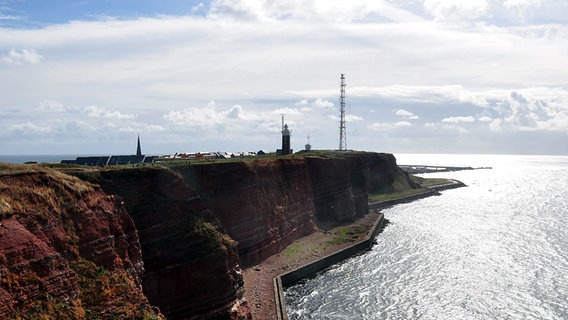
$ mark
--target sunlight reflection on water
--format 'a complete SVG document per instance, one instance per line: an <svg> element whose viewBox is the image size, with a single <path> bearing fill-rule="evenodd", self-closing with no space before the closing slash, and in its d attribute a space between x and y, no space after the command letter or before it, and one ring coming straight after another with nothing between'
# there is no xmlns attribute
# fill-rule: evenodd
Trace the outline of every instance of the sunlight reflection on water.
<svg viewBox="0 0 568 320"><path fill-rule="evenodd" d="M539 156L444 156L440 158L422 155L411 162L413 156L397 157L402 164L492 166L493 169L430 174L425 176L454 178L465 182L469 187L446 191L439 197L433 197L383 210L391 223L378 237L376 246L368 253L351 259L310 280L296 285L286 290L289 319L564 319L568 318L568 279L568 219L568 158Z"/></svg>

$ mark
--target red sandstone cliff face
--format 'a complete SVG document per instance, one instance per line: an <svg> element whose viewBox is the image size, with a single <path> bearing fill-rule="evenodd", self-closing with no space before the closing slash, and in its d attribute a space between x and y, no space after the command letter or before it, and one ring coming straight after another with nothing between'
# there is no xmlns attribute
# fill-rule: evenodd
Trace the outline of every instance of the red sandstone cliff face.
<svg viewBox="0 0 568 320"><path fill-rule="evenodd" d="M115 194L121 197L138 230L143 254L145 269L142 279L144 292L152 304L158 306L168 319L235 319L239 316L250 320L250 312L243 298L243 283L235 241L225 234L214 215L203 203L200 198L179 175L165 168L139 168L102 171L89 178L87 173L76 173L84 178L98 181L109 194Z"/></svg>
<svg viewBox="0 0 568 320"><path fill-rule="evenodd" d="M249 319L250 313L244 300L239 263L254 264L283 249L293 241L314 231L316 223L341 223L365 214L368 209L368 193L390 190L396 175L401 174L392 155L371 153L344 153L326 157L292 158L175 166L168 169L164 167L79 171L75 175L102 186L106 194L98 187L47 169L25 174L0 174L0 277L0 317L27 313L32 315L51 310L60 318L80 318L95 311L103 318L118 314L133 318L139 315L155 314L140 291L140 275L145 294L152 305L158 306L169 319L235 319L240 316ZM136 300L141 310L131 310Z"/></svg>
<svg viewBox="0 0 568 320"><path fill-rule="evenodd" d="M174 167L193 187L201 196L230 236L238 242L239 254L242 263L246 265L255 264L284 249L295 240L315 231L315 211L312 187L306 162L301 158L262 160Z"/></svg>
<svg viewBox="0 0 568 320"><path fill-rule="evenodd" d="M56 318L82 318L88 313L94 317L103 318L113 316L159 316L151 308L140 289L140 275L143 270L142 256L135 227L131 219L115 198L108 196L99 188L55 171L35 166L0 166L0 318L7 319L20 317L34 319L41 315ZM129 294L122 294L116 289L102 286L111 284L122 287ZM83 295L93 289L97 294ZM102 274L88 274L93 270L97 270Z"/></svg>
<svg viewBox="0 0 568 320"><path fill-rule="evenodd" d="M318 157L306 157L307 164L313 189L313 196L317 214L317 222L325 224L332 223L350 222L368 212L368 194L386 192L391 190L396 174L403 174L396 164L396 160L392 154L370 153L361 152L348 153L336 154L332 158Z"/></svg>

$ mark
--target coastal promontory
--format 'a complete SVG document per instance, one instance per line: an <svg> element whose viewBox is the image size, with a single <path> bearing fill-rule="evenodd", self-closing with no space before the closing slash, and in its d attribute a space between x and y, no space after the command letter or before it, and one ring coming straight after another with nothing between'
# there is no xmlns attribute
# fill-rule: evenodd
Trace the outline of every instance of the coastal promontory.
<svg viewBox="0 0 568 320"><path fill-rule="evenodd" d="M370 194L384 194L401 189L416 189L420 186L397 166L394 155L365 152L327 152L262 158L168 163L98 168L63 165L1 165L0 176L0 317L10 319L31 319L41 315L53 318L111 319L117 317L148 319L252 319L252 307L245 297L243 268L254 266L283 250L298 239L323 229L355 221L367 214Z"/></svg>

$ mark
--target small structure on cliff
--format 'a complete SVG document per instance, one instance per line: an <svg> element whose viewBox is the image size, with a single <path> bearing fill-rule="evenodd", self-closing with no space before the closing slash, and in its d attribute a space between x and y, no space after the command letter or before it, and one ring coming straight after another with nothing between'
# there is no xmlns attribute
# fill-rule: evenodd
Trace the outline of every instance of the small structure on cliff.
<svg viewBox="0 0 568 320"><path fill-rule="evenodd" d="M62 160L61 163L70 164L92 166L122 165L144 163L151 163L155 162L155 156L146 156L142 154L141 149L140 139L138 134L137 144L137 148L136 155L122 155L100 156L96 156L78 157L74 160Z"/></svg>
<svg viewBox="0 0 568 320"><path fill-rule="evenodd" d="M137 149L136 156L142 156L141 150L140 139L139 135L138 133L137 145Z"/></svg>
<svg viewBox="0 0 568 320"><path fill-rule="evenodd" d="M307 144L305 146L305 151L309 151L307 152L311 151L311 145L309 141L309 137L310 138L308 134L307 139Z"/></svg>
<svg viewBox="0 0 568 320"><path fill-rule="evenodd" d="M276 150L276 154L279 155L287 155L293 153L293 151L290 146L290 138L291 132L288 128L288 124L284 124L284 115L282 115L282 132L281 130L282 136L282 148Z"/></svg>

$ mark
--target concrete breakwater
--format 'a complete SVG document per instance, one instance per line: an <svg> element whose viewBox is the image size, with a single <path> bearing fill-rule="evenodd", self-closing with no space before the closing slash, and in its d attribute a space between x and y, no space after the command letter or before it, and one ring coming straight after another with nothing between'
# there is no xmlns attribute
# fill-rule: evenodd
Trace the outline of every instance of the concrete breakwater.
<svg viewBox="0 0 568 320"><path fill-rule="evenodd" d="M448 180L448 182L443 184L439 184L428 187L422 192L416 194L393 199L390 200L374 202L369 204L369 209L382 209L393 205L411 202L423 198L435 195L439 195L440 191L458 188L466 186L463 182L456 180Z"/></svg>
<svg viewBox="0 0 568 320"><path fill-rule="evenodd" d="M374 243L375 236L381 231L385 224L384 214L380 213L373 225L367 233L365 239L348 247L317 260L280 275L273 279L276 307L277 319L282 320L288 319L286 309L284 288L289 286L303 279L310 277L327 268L344 260L362 252L370 249Z"/></svg>
<svg viewBox="0 0 568 320"><path fill-rule="evenodd" d="M375 242L375 237L381 232L385 225L386 221L383 213L379 213L378 217L363 240L350 246L312 262L280 275L273 279L273 283L275 299L276 314L277 320L288 320L284 289L303 279L311 277L331 266L358 254L370 249ZM398 204L414 201L423 198L435 195L439 195L440 191L467 186L459 180L448 180L448 183L432 186L420 193L414 195L406 196L386 201L382 201L369 204L369 210L378 210Z"/></svg>
<svg viewBox="0 0 568 320"><path fill-rule="evenodd" d="M443 166L421 165L398 165L401 169L411 174L435 173L438 172L448 172L466 170L487 169L491 169L491 167L480 167L476 168L467 166L467 167L461 166L463 167L455 166Z"/></svg>

